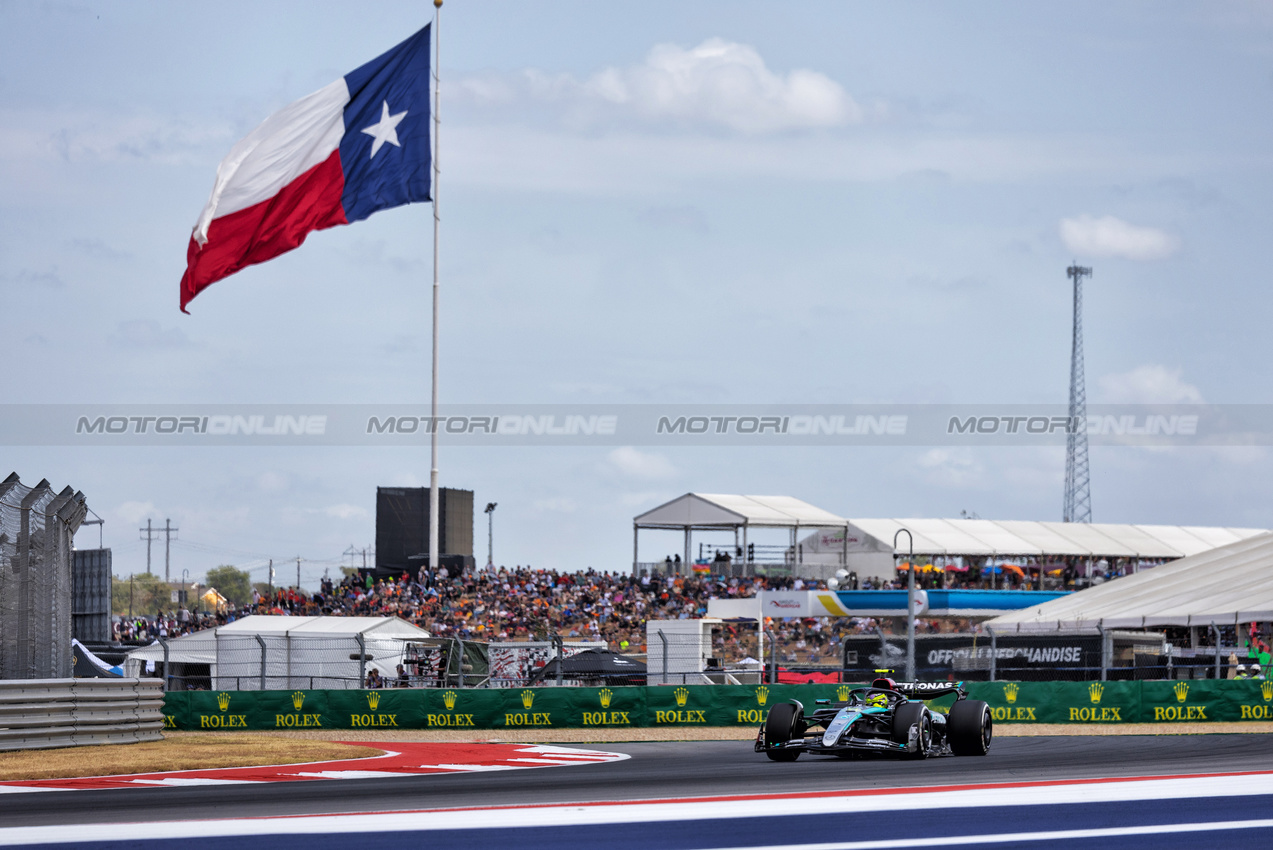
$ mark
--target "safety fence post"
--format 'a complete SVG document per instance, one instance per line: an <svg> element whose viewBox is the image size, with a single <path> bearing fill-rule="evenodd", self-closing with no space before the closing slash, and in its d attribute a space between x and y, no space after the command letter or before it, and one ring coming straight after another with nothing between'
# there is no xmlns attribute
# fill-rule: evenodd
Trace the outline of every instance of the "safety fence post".
<svg viewBox="0 0 1273 850"><path fill-rule="evenodd" d="M166 693L169 689L170 665L169 667L170 650L168 642L165 638L159 636L158 640L163 650L164 656L164 660L163 685L162 689Z"/></svg>
<svg viewBox="0 0 1273 850"><path fill-rule="evenodd" d="M259 690L266 690L266 685L265 681L266 675L266 643L260 634L254 636L260 648L261 653L260 658L260 675Z"/></svg>
<svg viewBox="0 0 1273 850"><path fill-rule="evenodd" d="M661 684L667 684L668 666L668 642L666 636L662 630L657 632L662 644L662 660L661 675L662 679Z"/></svg>
<svg viewBox="0 0 1273 850"><path fill-rule="evenodd" d="M997 636L994 629L987 627L987 631L990 635L991 639L991 654L989 672L989 681L993 682L996 681L997 669Z"/></svg>
<svg viewBox="0 0 1273 850"><path fill-rule="evenodd" d="M777 654L777 643L775 634L769 631L770 639L770 669L769 684L776 684L777 680L777 665L778 661ZM761 660L763 670L763 656Z"/></svg>
<svg viewBox="0 0 1273 850"><path fill-rule="evenodd" d="M1217 681L1221 678L1220 669L1221 633L1213 620L1209 626L1209 630L1214 636L1214 677Z"/></svg>
<svg viewBox="0 0 1273 850"><path fill-rule="evenodd" d="M557 663L556 670L556 686L562 686L563 678L564 652L564 639L559 635L553 635L551 641L556 649L556 659Z"/></svg>
<svg viewBox="0 0 1273 850"><path fill-rule="evenodd" d="M366 678L365 670L367 657L366 652L365 637L360 633L355 635L355 639L359 647L359 679L358 688L362 688L365 686ZM448 665L448 680L449 678L449 663Z"/></svg>
<svg viewBox="0 0 1273 850"><path fill-rule="evenodd" d="M1103 620L1097 623L1098 632L1100 636L1100 681L1105 682L1107 679L1109 662L1112 651L1112 637L1108 636L1103 626Z"/></svg>
<svg viewBox="0 0 1273 850"><path fill-rule="evenodd" d="M465 646L462 638L457 638L458 658L459 686L463 689L466 685L466 677L464 668L465 658Z"/></svg>

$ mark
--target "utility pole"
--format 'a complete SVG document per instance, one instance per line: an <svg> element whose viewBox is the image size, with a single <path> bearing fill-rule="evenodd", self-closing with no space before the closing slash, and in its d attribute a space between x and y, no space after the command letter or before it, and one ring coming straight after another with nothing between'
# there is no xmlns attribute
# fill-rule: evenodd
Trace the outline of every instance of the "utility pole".
<svg viewBox="0 0 1273 850"><path fill-rule="evenodd" d="M1089 469L1082 322L1082 277L1092 275L1092 268L1074 265L1067 268L1067 276L1073 280L1073 311L1071 372L1069 400L1063 522L1091 523L1090 473Z"/></svg>
<svg viewBox="0 0 1273 850"><path fill-rule="evenodd" d="M148 519L146 528L138 530L145 535L143 538L147 543L147 573L151 574L151 543L154 538L151 521L152 520Z"/></svg>
<svg viewBox="0 0 1273 850"><path fill-rule="evenodd" d="M297 576L296 587L298 594L301 588L301 559L298 555L296 558L297 570Z"/></svg>
<svg viewBox="0 0 1273 850"><path fill-rule="evenodd" d="M271 603L273 598L273 589L274 571L272 559L269 559L268 575L269 595Z"/></svg>
<svg viewBox="0 0 1273 850"><path fill-rule="evenodd" d="M166 518L164 531L165 539L165 583L170 582L170 545L174 535L179 529L171 526L171 520Z"/></svg>

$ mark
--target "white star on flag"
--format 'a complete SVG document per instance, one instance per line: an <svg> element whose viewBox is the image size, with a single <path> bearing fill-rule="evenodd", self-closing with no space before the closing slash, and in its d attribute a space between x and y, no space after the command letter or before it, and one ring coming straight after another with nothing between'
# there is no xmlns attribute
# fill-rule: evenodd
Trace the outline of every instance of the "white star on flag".
<svg viewBox="0 0 1273 850"><path fill-rule="evenodd" d="M382 115L379 122L361 130L374 138L371 150L372 159L385 142L401 148L396 131L396 127L407 114L407 110L391 116L388 105L384 100L382 108Z"/></svg>

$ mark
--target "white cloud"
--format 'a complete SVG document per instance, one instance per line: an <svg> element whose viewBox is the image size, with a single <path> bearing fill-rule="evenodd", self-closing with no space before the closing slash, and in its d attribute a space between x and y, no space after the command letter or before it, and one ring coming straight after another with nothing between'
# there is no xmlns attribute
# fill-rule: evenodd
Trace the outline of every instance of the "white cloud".
<svg viewBox="0 0 1273 850"><path fill-rule="evenodd" d="M288 487L289 481L286 475L272 471L267 471L257 476L256 482L258 489L267 492L274 492L284 490Z"/></svg>
<svg viewBox="0 0 1273 850"><path fill-rule="evenodd" d="M547 498L533 501L533 507L540 511L558 513L571 513L575 512L577 508L577 504L571 499L563 497Z"/></svg>
<svg viewBox="0 0 1273 850"><path fill-rule="evenodd" d="M184 330L177 327L165 328L157 321L150 319L137 319L120 322L117 327L116 341L121 345L128 348L159 349L173 349L187 347L191 343Z"/></svg>
<svg viewBox="0 0 1273 850"><path fill-rule="evenodd" d="M127 501L117 506L114 510L115 515L125 522L131 524L143 521L146 517L156 515L156 510L154 504L150 502Z"/></svg>
<svg viewBox="0 0 1273 850"><path fill-rule="evenodd" d="M637 117L652 122L723 128L749 134L841 126L862 121L863 110L837 82L816 71L798 68L785 74L772 72L757 51L750 46L712 38L689 50L673 44L657 44L640 65L607 68L582 81L566 74L554 75L531 69L514 78L492 75L464 80L459 87L462 96L477 103L506 104L524 99L558 105L573 123L592 124L614 117Z"/></svg>
<svg viewBox="0 0 1273 850"><path fill-rule="evenodd" d="M1149 364L1137 367L1127 372L1102 376L1098 382L1103 400L1108 403L1143 404L1196 404L1204 402L1199 388L1182 381L1182 369L1170 369L1161 365Z"/></svg>
<svg viewBox="0 0 1273 850"><path fill-rule="evenodd" d="M648 509L668 501L675 496L667 491L643 491L639 492L627 492L619 495L619 504L626 508L641 508Z"/></svg>
<svg viewBox="0 0 1273 850"><path fill-rule="evenodd" d="M206 165L204 158L208 153L222 148L234 138L235 128L223 122L200 122L189 118L140 110L87 109L0 110L0 160L126 161L141 160L172 165Z"/></svg>
<svg viewBox="0 0 1273 850"><path fill-rule="evenodd" d="M642 452L630 446L621 446L608 453L607 460L611 467L626 475L636 478L651 480L671 478L677 473L672 463L662 455Z"/></svg>
<svg viewBox="0 0 1273 850"><path fill-rule="evenodd" d="M605 133L570 133L504 120L496 133L477 122L451 127L450 175L455 183L499 190L566 192L599 195L629 193L656 198L707 182L740 178L823 183L886 181L923 171L940 171L964 182L999 182L1078 174L1136 175L1162 163L1146 157L1137 160L1078 144L1066 144L1047 138L948 136L913 138L902 144L888 133L724 137L708 134L656 134L629 127Z"/></svg>
<svg viewBox="0 0 1273 850"><path fill-rule="evenodd" d="M322 512L329 517L342 520L360 519L369 518L369 513L365 508L355 505L342 503L327 507Z"/></svg>
<svg viewBox="0 0 1273 850"><path fill-rule="evenodd" d="M1080 256L1089 257L1117 257L1141 261L1162 259L1174 253L1179 247L1179 241L1175 236L1158 229L1134 225L1112 216L1097 218L1085 214L1071 219L1062 219L1059 226L1061 238L1067 249Z"/></svg>
<svg viewBox="0 0 1273 850"><path fill-rule="evenodd" d="M924 472L925 479L932 485L957 488L970 486L979 482L985 470L968 449L960 448L949 449L933 448L921 455L917 461L918 465Z"/></svg>

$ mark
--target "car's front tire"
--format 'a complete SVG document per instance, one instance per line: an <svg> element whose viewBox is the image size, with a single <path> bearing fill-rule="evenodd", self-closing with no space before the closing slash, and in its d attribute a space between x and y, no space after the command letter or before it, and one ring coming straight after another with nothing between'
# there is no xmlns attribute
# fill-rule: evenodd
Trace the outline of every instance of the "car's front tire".
<svg viewBox="0 0 1273 850"><path fill-rule="evenodd" d="M765 723L765 753L770 760L782 762L796 761L800 754L800 749L783 749L782 746L803 735L804 728L802 707L794 703L779 703L769 710ZM775 744L780 746L774 749Z"/></svg>
<svg viewBox="0 0 1273 850"><path fill-rule="evenodd" d="M987 754L993 734L993 720L987 703L979 700L957 700L951 708L947 720L947 736L952 752L958 756L983 756Z"/></svg>
<svg viewBox="0 0 1273 850"><path fill-rule="evenodd" d="M923 701L901 703L895 710L893 718L892 737L896 743L907 744L909 740L910 728L919 725L919 748L911 757L921 759L926 757L932 745L932 725Z"/></svg>

